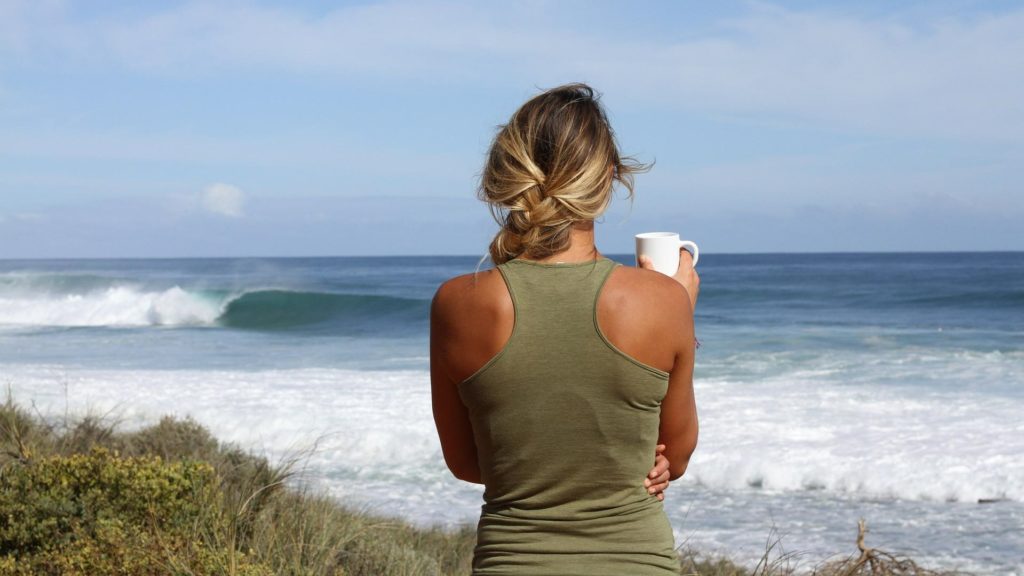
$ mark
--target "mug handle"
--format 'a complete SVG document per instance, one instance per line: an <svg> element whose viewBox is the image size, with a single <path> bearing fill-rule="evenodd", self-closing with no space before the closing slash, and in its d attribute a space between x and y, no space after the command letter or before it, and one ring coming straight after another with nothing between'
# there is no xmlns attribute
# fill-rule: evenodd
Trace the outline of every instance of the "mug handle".
<svg viewBox="0 0 1024 576"><path fill-rule="evenodd" d="M691 254L693 258L693 267L696 267L697 263L699 259L699 249L696 243L692 241L686 240L681 240L679 244L681 249L684 248L688 250Z"/></svg>

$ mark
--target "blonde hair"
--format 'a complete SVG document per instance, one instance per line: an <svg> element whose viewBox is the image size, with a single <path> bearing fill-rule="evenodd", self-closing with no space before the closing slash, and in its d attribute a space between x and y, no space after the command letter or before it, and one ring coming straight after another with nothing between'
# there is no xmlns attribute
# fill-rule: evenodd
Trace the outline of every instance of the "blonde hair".
<svg viewBox="0 0 1024 576"><path fill-rule="evenodd" d="M629 157L621 157L610 124L594 90L585 84L573 83L550 89L530 99L515 112L507 124L500 126L489 150L478 190L478 197L488 203L492 214L501 227L489 246L490 258L497 265L521 255L540 259L565 249L569 246L571 229L577 222L594 220L602 214L611 200L613 186L616 181L626 188L628 198L632 199L634 190L633 174L650 168Z"/></svg>

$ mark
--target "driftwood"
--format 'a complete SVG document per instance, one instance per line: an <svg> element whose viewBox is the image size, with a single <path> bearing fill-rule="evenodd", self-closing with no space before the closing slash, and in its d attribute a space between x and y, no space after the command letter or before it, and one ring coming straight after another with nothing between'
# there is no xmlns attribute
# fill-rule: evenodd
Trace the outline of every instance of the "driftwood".
<svg viewBox="0 0 1024 576"><path fill-rule="evenodd" d="M954 576L962 573L949 571L936 571L923 568L909 558L903 557L868 546L865 541L868 530L865 520L861 518L858 522L858 533L856 541L859 552L858 556L824 563L816 568L812 573L817 576Z"/></svg>
<svg viewBox="0 0 1024 576"><path fill-rule="evenodd" d="M804 553L787 552L782 547L782 539L773 526L766 541L764 552L757 564L751 571L721 556L710 556L686 547L681 552L681 574L688 576L902 576L969 576L968 573L956 571L940 571L923 568L911 559L868 546L866 540L868 529L865 521L861 518L858 522L858 531L856 542L858 552L847 556L819 562L810 567L800 566Z"/></svg>

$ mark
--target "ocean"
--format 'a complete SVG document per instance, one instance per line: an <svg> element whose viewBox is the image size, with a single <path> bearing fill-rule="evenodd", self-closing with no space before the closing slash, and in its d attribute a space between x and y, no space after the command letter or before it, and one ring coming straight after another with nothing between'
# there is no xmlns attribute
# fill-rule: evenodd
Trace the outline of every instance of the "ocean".
<svg viewBox="0 0 1024 576"><path fill-rule="evenodd" d="M926 566L988 574L1024 574L1024 253L1020 252L969 253L702 254L695 385L701 439L685 476L671 485L664 502L678 542L754 564L772 538L807 568L829 555L854 553L858 518L868 521L867 545L910 556ZM482 487L455 480L444 466L430 411L427 340L429 301L441 280L476 269L477 257L399 257L68 260L0 260L0 378L18 402L56 418L70 413L102 413L129 429L157 421L163 415L192 416L219 437L279 460L308 450L304 477L348 502L423 525L473 523L479 514ZM631 255L612 256L631 264Z"/></svg>

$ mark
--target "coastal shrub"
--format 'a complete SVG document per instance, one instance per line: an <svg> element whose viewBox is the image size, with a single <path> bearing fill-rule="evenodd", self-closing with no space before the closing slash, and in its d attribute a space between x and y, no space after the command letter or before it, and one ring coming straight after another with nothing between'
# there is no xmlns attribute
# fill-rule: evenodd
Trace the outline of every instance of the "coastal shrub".
<svg viewBox="0 0 1024 576"><path fill-rule="evenodd" d="M90 535L104 529L115 529L119 526L151 527L160 530L180 530L198 515L204 494L214 480L213 469L206 463L164 463L159 457L143 458L120 458L103 447L94 447L90 453L63 457L51 457L4 469L0 488L0 510L4 510L4 519L0 527L0 551L15 549L32 552L62 545L72 533Z"/></svg>
<svg viewBox="0 0 1024 576"><path fill-rule="evenodd" d="M128 458L96 445L86 454L38 458L23 464L9 463L0 472L0 574L134 574L216 573L233 564L243 569L239 574L271 574L231 551L212 549L195 538L196 525L220 525L216 471L204 462L166 462L157 456Z"/></svg>
<svg viewBox="0 0 1024 576"><path fill-rule="evenodd" d="M157 424L134 431L121 431L102 417L44 419L14 404L9 396L0 407L0 576L54 575L191 576L364 576L461 575L469 573L475 539L475 526L466 523L456 529L419 527L344 504L307 484L284 485L296 476L297 457L278 464L218 440L204 427L190 418L163 417ZM908 560L865 547L862 529L857 542L859 554L800 570L770 535L762 561L750 571L722 556L704 554L686 547L680 551L681 574L703 576L787 576L807 573L816 576L938 576L947 574L924 569Z"/></svg>
<svg viewBox="0 0 1024 576"><path fill-rule="evenodd" d="M16 418L32 457L25 463L15 458L4 491L10 498L0 503L1 512L9 501L24 501L23 516L34 516L39 522L22 523L34 536L20 535L21 540L0 548L0 574L42 573L77 574L94 573L165 574L241 573L239 566L260 566L268 573L353 576L401 574L467 574L476 534L468 525L457 531L415 528L396 519L385 519L341 504L335 499L304 486L284 486L295 460L276 467L263 457L217 441L207 429L190 418L163 417L156 425L124 433L94 417L47 425L9 402L0 414L0 422ZM88 486L100 506L77 504L80 517L84 508L107 510L106 517L121 521L89 524L78 518L79 530L71 529L73 514L58 515L41 509L40 501L67 502L69 498L50 482L33 483L34 496L25 499L13 494L27 489L27 475L68 476L67 467L82 468L87 461L92 468L77 475L94 479ZM194 500L179 508L153 510L166 521L147 530L137 528L147 517L139 503L139 491L125 490L125 479L111 473L97 474L95 468L145 468L149 478L160 465L172 471L172 479L148 500L183 503L187 491L172 488L192 485ZM32 540L36 549L17 566L30 559L32 567L19 573L10 551L21 546L28 552ZM0 440L8 452L14 448L13 434L4 433ZM110 502L117 493L136 503ZM64 458L40 457L44 453L64 453ZM53 541L54 546L44 551L40 542ZM31 435L23 433L34 425Z"/></svg>

